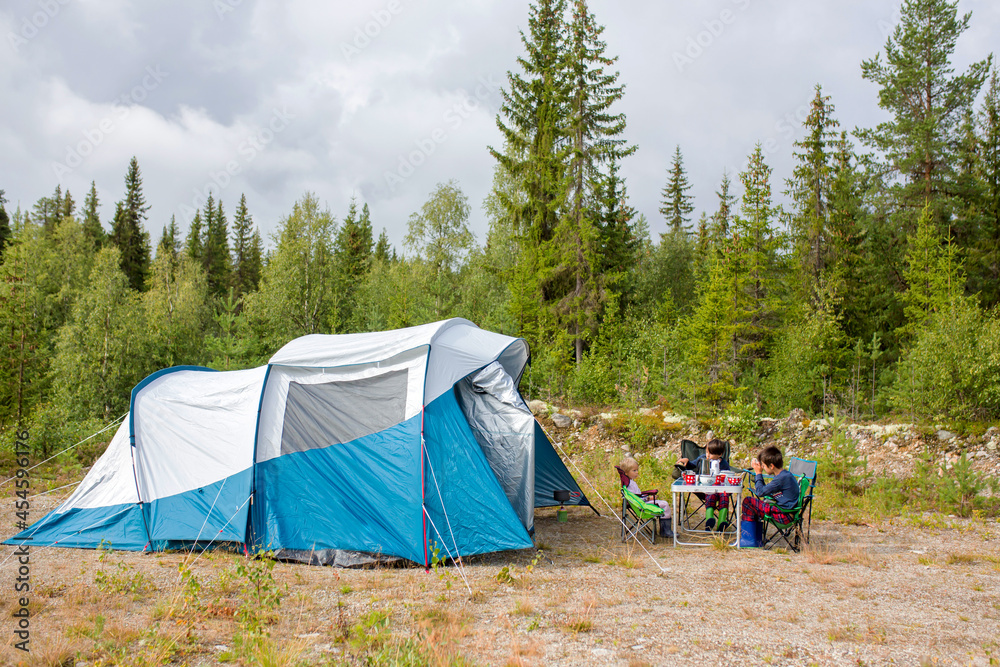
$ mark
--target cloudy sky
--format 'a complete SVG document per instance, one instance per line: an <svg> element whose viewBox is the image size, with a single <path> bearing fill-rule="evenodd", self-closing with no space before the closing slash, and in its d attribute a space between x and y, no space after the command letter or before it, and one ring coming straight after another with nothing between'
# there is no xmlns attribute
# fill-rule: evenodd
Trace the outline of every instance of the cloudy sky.
<svg viewBox="0 0 1000 667"><path fill-rule="evenodd" d="M494 163L486 147L500 142L495 122L500 90L522 51L518 29L527 29L528 2L505 0L171 0L4 0L0 8L0 189L6 190L10 209L29 206L61 184L80 202L95 180L107 228L131 155L138 157L150 210L147 224L154 242L173 214L183 230L209 190L222 199L230 216L243 192L257 224L269 234L302 194L311 190L340 218L353 195L370 206L376 233L384 227L398 248L410 217L439 182L456 179L474 207L470 224L481 243L488 227L480 205L490 186ZM653 236L666 228L657 210L674 146L681 146L698 211L715 209L715 193L724 169L735 179L755 143L762 143L778 180L790 175L792 150L817 82L832 98L843 127L870 126L885 118L877 106L877 89L860 77L860 62L878 53L898 16L899 0L814 0L807 2L748 0L592 0L591 5L627 90L617 109L628 116L627 138L640 148L623 166L633 206L648 217ZM960 0L960 11L973 11L971 27L958 44L957 66L984 58L1000 40L1000 4L992 0Z"/></svg>

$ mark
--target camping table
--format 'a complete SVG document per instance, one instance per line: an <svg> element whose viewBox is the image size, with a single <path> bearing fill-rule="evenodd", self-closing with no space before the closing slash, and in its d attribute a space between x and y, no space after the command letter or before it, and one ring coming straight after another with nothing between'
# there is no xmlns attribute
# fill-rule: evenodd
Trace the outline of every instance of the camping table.
<svg viewBox="0 0 1000 667"><path fill-rule="evenodd" d="M732 511L734 515L731 519L731 525L735 525L735 536L731 546L739 549L741 524L741 505L743 486L727 485L716 485L684 484L682 478L671 484L672 496L672 524L674 535L674 546L710 546L705 542L686 542L681 540L682 532L678 516L678 505L682 510L686 504L686 499L683 494L696 492L705 494L722 493L730 493L730 500L733 505ZM707 535L715 533L705 530L684 530L683 535L703 534Z"/></svg>

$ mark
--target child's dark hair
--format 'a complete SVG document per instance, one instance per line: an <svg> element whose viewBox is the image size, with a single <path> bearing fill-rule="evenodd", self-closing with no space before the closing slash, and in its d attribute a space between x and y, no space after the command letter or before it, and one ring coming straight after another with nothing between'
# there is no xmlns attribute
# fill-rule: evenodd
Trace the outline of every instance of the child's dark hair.
<svg viewBox="0 0 1000 667"><path fill-rule="evenodd" d="M711 454L720 456L725 454L726 448L726 442L718 438L714 438L707 443L706 447L706 451Z"/></svg>
<svg viewBox="0 0 1000 667"><path fill-rule="evenodd" d="M763 449L759 456L760 463L779 469L783 469L783 457L780 449L774 446L768 446Z"/></svg>

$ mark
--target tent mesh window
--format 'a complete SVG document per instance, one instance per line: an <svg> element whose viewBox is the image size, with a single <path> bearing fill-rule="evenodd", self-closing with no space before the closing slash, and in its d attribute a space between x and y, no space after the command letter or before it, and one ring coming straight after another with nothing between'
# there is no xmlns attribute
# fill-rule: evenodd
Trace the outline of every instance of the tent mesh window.
<svg viewBox="0 0 1000 667"><path fill-rule="evenodd" d="M358 438L382 431L404 421L408 381L408 370L398 370L371 377L354 380L312 384L290 382L284 412L281 440L281 455L350 442Z"/></svg>

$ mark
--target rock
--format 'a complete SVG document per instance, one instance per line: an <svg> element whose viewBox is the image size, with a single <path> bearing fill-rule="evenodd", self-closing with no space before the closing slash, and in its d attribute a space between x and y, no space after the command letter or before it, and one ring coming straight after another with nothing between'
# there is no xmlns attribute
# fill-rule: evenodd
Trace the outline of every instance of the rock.
<svg viewBox="0 0 1000 667"><path fill-rule="evenodd" d="M796 426L800 425L802 421L806 418L806 414L801 408L796 408L791 411L786 419L786 423L790 426Z"/></svg>
<svg viewBox="0 0 1000 667"><path fill-rule="evenodd" d="M630 446L627 444L620 446L620 449L625 452L629 452L630 450Z"/></svg>
<svg viewBox="0 0 1000 667"><path fill-rule="evenodd" d="M646 416L650 416L654 414L654 409L652 408L640 408L638 412L641 415Z"/></svg>
<svg viewBox="0 0 1000 667"><path fill-rule="evenodd" d="M709 430L706 434L706 437L705 435L707 441L712 441L710 440L715 439L715 435L713 430Z"/></svg>
<svg viewBox="0 0 1000 667"><path fill-rule="evenodd" d="M997 447L997 442L994 440L990 440L986 445L987 449L991 451L996 451Z"/></svg>
<svg viewBox="0 0 1000 667"><path fill-rule="evenodd" d="M608 412L606 413L600 413L599 416L602 420L607 421L611 421L617 417L617 413L613 412Z"/></svg>
<svg viewBox="0 0 1000 667"><path fill-rule="evenodd" d="M551 416L551 418L555 426L559 428L566 428L572 425L573 420L569 417L560 413L556 413Z"/></svg>
<svg viewBox="0 0 1000 667"><path fill-rule="evenodd" d="M566 409L566 414L575 420L581 420L583 417L583 413L576 409Z"/></svg>
<svg viewBox="0 0 1000 667"><path fill-rule="evenodd" d="M957 436L955 434L943 429L937 431L936 435L939 441L948 441L953 439Z"/></svg>
<svg viewBox="0 0 1000 667"><path fill-rule="evenodd" d="M531 400L527 404L533 415L537 415L548 412L548 405L543 401L535 399L537 400Z"/></svg>
<svg viewBox="0 0 1000 667"><path fill-rule="evenodd" d="M673 424L684 423L687 419L683 416L670 413L665 413L663 416L663 421L668 424Z"/></svg>

